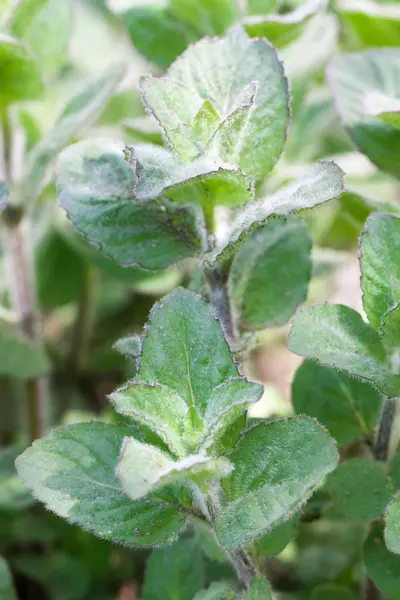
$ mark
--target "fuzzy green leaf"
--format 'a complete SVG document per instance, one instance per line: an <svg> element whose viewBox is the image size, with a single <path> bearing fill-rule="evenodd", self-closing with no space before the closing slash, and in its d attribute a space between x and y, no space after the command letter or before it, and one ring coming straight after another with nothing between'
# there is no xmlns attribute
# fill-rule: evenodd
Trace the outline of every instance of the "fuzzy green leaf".
<svg viewBox="0 0 400 600"><path fill-rule="evenodd" d="M180 484L188 482L194 482L202 488L204 483L227 476L233 470L226 457L210 458L204 455L191 455L179 461L175 461L156 447L142 443L131 437L126 437L123 442L116 473L122 484L123 491L133 500L138 500L146 496L159 488L176 483Z"/></svg>
<svg viewBox="0 0 400 600"><path fill-rule="evenodd" d="M72 146L64 151L60 157L57 182L59 190L59 199L68 216L80 233L93 244L99 247L106 256L115 260L124 266L137 265L150 270L161 269L184 258L198 254L202 246L202 218L195 208L173 205L167 200L160 202L136 200L133 195L135 182L134 175L127 162L123 160L122 153L118 146L89 141Z"/></svg>
<svg viewBox="0 0 400 600"><path fill-rule="evenodd" d="M237 596L237 592L232 587L229 583L219 582L214 582L208 588L197 593L193 600L236 600Z"/></svg>
<svg viewBox="0 0 400 600"><path fill-rule="evenodd" d="M44 350L37 347L26 337L18 332L15 327L4 321L0 321L0 375L24 379L37 377L46 374L49 369L49 362Z"/></svg>
<svg viewBox="0 0 400 600"><path fill-rule="evenodd" d="M131 39L138 51L151 61L163 68L167 68L186 48L189 43L197 40L197 35L184 23L175 17L169 7L153 5L134 6L121 15L121 20L127 27Z"/></svg>
<svg viewBox="0 0 400 600"><path fill-rule="evenodd" d="M138 355L140 354L140 336L128 336L130 337L120 338L113 346L113 348L122 354L127 358L136 360Z"/></svg>
<svg viewBox="0 0 400 600"><path fill-rule="evenodd" d="M217 534L222 544L228 548L239 547L259 537L280 522L283 518L287 518L305 502L327 474L334 469L337 463L337 452L334 442L324 429L311 419L304 417L295 417L290 419L267 423L262 423L249 430L239 441L229 458L234 467L232 474L222 482L230 501L217 519L216 526Z"/></svg>
<svg viewBox="0 0 400 600"><path fill-rule="evenodd" d="M19 2L14 11L9 26L12 33L16 37L24 41L37 60L43 75L48 78L55 74L62 65L68 52L68 44L73 23L72 12L72 6L70 0L33 0L25 0Z"/></svg>
<svg viewBox="0 0 400 600"><path fill-rule="evenodd" d="M241 600L272 600L271 589L268 582L266 580L259 578L254 578L251 583L248 590L241 596Z"/></svg>
<svg viewBox="0 0 400 600"><path fill-rule="evenodd" d="M383 397L375 388L344 373L322 366L311 360L305 360L297 372L292 385L292 400L295 411L299 414L306 414L315 418L328 429L340 446L345 446L355 438L362 435L367 436L372 435L380 413L383 401Z"/></svg>
<svg viewBox="0 0 400 600"><path fill-rule="evenodd" d="M390 600L397 600L400 596L400 557L393 554L386 548L383 536L382 526L376 525L364 544L363 551L364 562L369 576L375 584L378 589Z"/></svg>
<svg viewBox="0 0 400 600"><path fill-rule="evenodd" d="M256 178L264 177L277 161L285 141L288 118L288 91L282 68L272 47L264 40L250 40L241 28L233 28L224 39L205 39L190 47L171 67L164 78L156 79L149 77L142 79L143 100L147 106L158 119L169 142L184 160L192 160L204 150L196 141L192 129L196 116L206 101L210 101L223 121L248 102L253 93L251 83L257 81L257 91L254 107L247 121L243 121L240 136L237 164L248 174Z"/></svg>
<svg viewBox="0 0 400 600"><path fill-rule="evenodd" d="M251 200L253 195L252 180L243 174L240 169L220 165L211 159L201 158L188 165L176 155L156 146L144 145L134 148L129 147L130 161L136 182L135 189L135 197L139 200L151 200L160 196L169 200L185 204L196 204L206 207L212 207L219 204L235 207L239 206Z"/></svg>
<svg viewBox="0 0 400 600"><path fill-rule="evenodd" d="M382 319L382 323L380 331L383 344L392 352L390 358L393 372L399 372L400 331L400 303L398 303L385 314Z"/></svg>
<svg viewBox="0 0 400 600"><path fill-rule="evenodd" d="M236 314L239 328L243 330L255 330L273 326L281 326L291 317L298 305L306 300L309 279L311 274L311 261L310 257L311 241L307 228L302 221L293 217L277 217L269 219L265 225L258 227L249 234L234 256L228 279L228 289L233 308ZM268 272L268 279L264 276Z"/></svg>
<svg viewBox="0 0 400 600"><path fill-rule="evenodd" d="M4 35L0 35L0 65L1 77L0 100L0 107L4 107L10 104L24 101L33 100L40 98L44 90L37 65L35 61L25 48L18 40Z"/></svg>
<svg viewBox="0 0 400 600"><path fill-rule="evenodd" d="M44 186L50 168L60 151L73 141L76 136L81 133L83 129L89 127L101 112L106 103L125 73L125 68L115 64L112 69L108 69L103 75L88 82L68 101L56 123L27 156L22 180L18 187L19 199L27 203L36 199Z"/></svg>
<svg viewBox="0 0 400 600"><path fill-rule="evenodd" d="M347 518L356 521L373 521L382 515L390 499L392 491L385 467L382 463L366 459L353 459L343 463L328 477L328 485L331 491L334 503L338 512Z"/></svg>
<svg viewBox="0 0 400 600"><path fill-rule="evenodd" d="M178 287L152 309L138 364L139 370L136 380L110 395L117 411L147 425L159 434L175 455L181 458L197 450L200 444L209 447L232 425L232 421L244 413L246 403L258 401L262 394L262 386L240 377L219 323L213 316L208 305L198 295Z"/></svg>
<svg viewBox="0 0 400 600"><path fill-rule="evenodd" d="M265 222L272 214L285 215L314 206L339 196L344 191L344 173L334 162L318 162L309 173L279 190L273 195L257 201L250 203L241 209L233 222L228 243L222 247L218 247L209 260L221 266L228 264L241 245L245 243L248 236L259 224Z"/></svg>
<svg viewBox="0 0 400 600"><path fill-rule="evenodd" d="M149 546L156 544L170 543L176 538L186 519L185 513L176 507L176 503L170 504L166 498L154 495L144 501L133 502L123 492L115 472L123 439L127 436L137 436L137 429L98 422L78 424L55 430L47 437L37 441L16 460L17 470L25 485L32 490L34 496L46 505L52 511L98 536L128 545Z"/></svg>
<svg viewBox="0 0 400 600"><path fill-rule="evenodd" d="M392 552L400 555L400 495L396 495L393 499L388 508L386 515L385 536L385 540L387 548Z"/></svg>
<svg viewBox="0 0 400 600"><path fill-rule="evenodd" d="M368 217L365 229L362 235L360 247L361 261L361 285L363 293L363 306L370 322L375 329L379 329L384 315L400 301L400 218L384 213L374 213Z"/></svg>
<svg viewBox="0 0 400 600"><path fill-rule="evenodd" d="M353 140L364 154L382 170L399 178L400 174L400 130L376 116L368 114L368 104L365 111L365 95L373 92L398 97L400 96L400 50L396 48L385 48L381 49L372 49L361 53L347 54L335 57L329 67L328 78L338 112Z"/></svg>
<svg viewBox="0 0 400 600"><path fill-rule="evenodd" d="M398 395L400 388L400 377L391 373L388 363L386 352L381 343L378 333L369 325L363 321L361 315L352 309L343 305L317 305L300 309L295 315L287 343L290 350L297 354L310 358L316 359L319 363L345 371L351 375L371 382L391 397Z"/></svg>
<svg viewBox="0 0 400 600"><path fill-rule="evenodd" d="M15 592L13 584L12 575L9 568L7 563L4 558L0 555L0 597L4 600L17 600L17 596Z"/></svg>
<svg viewBox="0 0 400 600"><path fill-rule="evenodd" d="M169 548L153 550L147 564L143 594L145 600L192 600L204 585L205 578L202 554L194 539L181 539Z"/></svg>

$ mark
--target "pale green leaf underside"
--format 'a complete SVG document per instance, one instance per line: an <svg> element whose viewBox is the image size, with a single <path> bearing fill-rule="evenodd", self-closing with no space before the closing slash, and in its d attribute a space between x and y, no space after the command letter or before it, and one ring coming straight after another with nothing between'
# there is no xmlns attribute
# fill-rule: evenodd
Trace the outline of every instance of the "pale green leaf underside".
<svg viewBox="0 0 400 600"><path fill-rule="evenodd" d="M200 158L189 164L185 163L177 155L157 146L143 145L131 149L130 161L136 178L135 195L138 200L150 200L162 196L172 201L187 204L197 204L201 206L213 206L221 204L231 207L237 207L251 200L253 196L253 188L251 179L243 174L240 170L204 157Z"/></svg>
<svg viewBox="0 0 400 600"><path fill-rule="evenodd" d="M210 102L223 121L242 106L249 103L250 84L256 81L258 85L254 106L248 120L243 120L240 130L240 149L237 162L244 172L256 178L262 178L269 172L277 160L284 145L288 118L288 93L282 67L273 48L264 40L250 39L241 28L233 28L224 39L204 39L190 47L170 68L165 79L146 78L142 80L144 102L157 117L170 143L185 160L191 160L204 150L193 135L192 128L196 117L206 101Z"/></svg>
<svg viewBox="0 0 400 600"><path fill-rule="evenodd" d="M380 329L383 316L400 301L400 219L392 215L384 213L374 213L368 217L365 229L362 235L360 247L361 279L361 285L363 293L363 306L371 325L376 329Z"/></svg>
<svg viewBox="0 0 400 600"><path fill-rule="evenodd" d="M49 362L44 350L34 346L30 340L18 332L15 327L6 322L0 321L0 375L24 379L35 377L46 374L49 369Z"/></svg>
<svg viewBox="0 0 400 600"><path fill-rule="evenodd" d="M400 495L396 495L393 499L388 508L386 515L385 536L385 540L387 548L392 552L396 554L400 554Z"/></svg>
<svg viewBox="0 0 400 600"><path fill-rule="evenodd" d="M340 446L345 446L355 438L361 435L368 436L372 434L382 407L383 397L375 388L366 383L337 370L320 365L312 360L305 360L296 373L292 386L292 400L294 408L297 414L306 414L315 418L328 429Z"/></svg>
<svg viewBox="0 0 400 600"><path fill-rule="evenodd" d="M328 477L328 483L336 510L345 517L356 522L363 521L372 521L379 518L383 514L391 496L392 490L387 475L385 467L382 462L375 462L368 459L351 459L342 464Z"/></svg>
<svg viewBox="0 0 400 600"><path fill-rule="evenodd" d="M177 288L152 309L141 351L137 379L114 392L110 397L117 411L151 428L159 434L176 456L183 457L198 450L200 446L210 447L225 428L231 425L232 417L238 418L238 409L244 412L247 403L256 402L262 395L262 386L240 377L219 323L213 316L207 303L199 296L182 288Z"/></svg>
<svg viewBox="0 0 400 600"><path fill-rule="evenodd" d="M100 537L127 545L148 546L158 544L169 543L175 539L185 522L185 514L164 500L153 498L142 501L134 502L124 494L115 472L122 443L125 436L137 436L137 429L98 422L73 425L53 431L48 437L37 441L16 460L17 470L25 485L32 490L35 497L46 505L50 510Z"/></svg>
<svg viewBox="0 0 400 600"><path fill-rule="evenodd" d="M0 106L4 107L12 103L21 102L38 99L42 94L44 89L36 62L19 41L5 35L0 35L0 63L1 77Z"/></svg>
<svg viewBox="0 0 400 600"><path fill-rule="evenodd" d="M396 48L375 48L359 53L347 54L335 57L328 69L328 78L335 101L335 105L344 124L348 129L351 136L362 152L381 169L397 177L400 177L400 130L378 117L367 113L365 109L365 94L381 94L400 99L400 50Z"/></svg>
<svg viewBox="0 0 400 600"><path fill-rule="evenodd" d="M400 368L400 363L398 363L400 346L400 303L398 303L385 314L382 319L380 332L383 344L392 351L391 357L392 371L398 372Z"/></svg>
<svg viewBox="0 0 400 600"><path fill-rule="evenodd" d="M216 479L226 476L231 472L232 468L227 458L223 457L217 458L211 458L204 455L190 455L176 462L156 447L145 444L131 437L126 437L123 442L116 473L122 484L122 488L132 500L138 500L162 487L176 483L183 485L189 482L193 482L200 485L205 481Z"/></svg>
<svg viewBox="0 0 400 600"><path fill-rule="evenodd" d="M295 417L290 419L261 424L251 429L240 440L229 458L234 467L232 474L222 483L231 502L224 509L216 524L217 534L222 544L228 548L239 547L261 536L284 518L288 518L305 502L327 474L335 468L338 458L334 441L316 421L306 417Z"/></svg>
<svg viewBox="0 0 400 600"><path fill-rule="evenodd" d="M391 397L398 395L400 387L400 377L391 373L388 358L377 332L369 325L363 321L361 315L352 309L343 305L331 305L327 304L303 308L296 313L288 339L288 348L297 354L317 360L323 365L330 366L345 371L351 375L371 382Z"/></svg>
<svg viewBox="0 0 400 600"><path fill-rule="evenodd" d="M223 247L218 247L209 261L223 265L229 262L239 247L246 241L247 237L259 224L264 222L272 215L287 215L291 213L312 207L337 197L344 191L344 173L335 163L324 161L314 165L309 173L285 186L273 195L248 204L240 210L233 222L228 243Z"/></svg>
<svg viewBox="0 0 400 600"><path fill-rule="evenodd" d="M311 273L311 240L305 224L300 220L293 217L276 217L268 220L266 224L256 228L248 234L244 242L236 252L229 272L228 285L229 294L239 327L243 330L254 330L283 325L291 317L298 305L305 301L307 295L308 283ZM268 279L264 276L268 272Z"/></svg>
<svg viewBox="0 0 400 600"><path fill-rule="evenodd" d="M104 74L85 83L68 102L57 121L27 156L22 179L18 186L18 194L27 202L32 202L39 194L46 181L49 169L57 157L58 153L75 139L77 135L81 133L84 128L89 126L93 123L104 107L107 101L124 75L126 69L120 65L113 65L112 69L108 69Z"/></svg>
<svg viewBox="0 0 400 600"><path fill-rule="evenodd" d="M128 358L137 360L136 359L140 352L140 337L135 335L130 336L118 339L113 345L113 349L117 351L121 354Z"/></svg>
<svg viewBox="0 0 400 600"><path fill-rule="evenodd" d="M193 256L199 253L203 244L202 231L202 218L195 207L187 207L173 204L166 200L162 203L158 202L136 200L133 195L135 180L133 172L127 162L123 159L122 150L117 146L88 140L67 148L60 156L57 182L59 191L59 199L68 216L80 233L105 254L124 266L137 265L150 270L162 269L189 256Z"/></svg>

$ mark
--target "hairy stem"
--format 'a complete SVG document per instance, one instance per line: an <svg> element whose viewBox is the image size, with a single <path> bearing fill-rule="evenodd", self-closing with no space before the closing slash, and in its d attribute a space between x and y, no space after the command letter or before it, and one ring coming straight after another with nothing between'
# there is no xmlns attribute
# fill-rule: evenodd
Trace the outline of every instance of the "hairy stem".
<svg viewBox="0 0 400 600"><path fill-rule="evenodd" d="M22 218L22 210L9 204L4 210L2 216L2 223L4 247L8 270L10 300L19 328L36 346L40 347L43 343L40 317L36 308L35 288L33 275L34 271L32 256L32 250L29 238L29 223ZM27 380L27 396L28 406L29 436L31 441L43 436L46 430L47 420L47 380L40 378ZM3 170L9 184L13 184L13 176L11 160L12 152L12 132L7 112L3 111L2 117L3 159Z"/></svg>

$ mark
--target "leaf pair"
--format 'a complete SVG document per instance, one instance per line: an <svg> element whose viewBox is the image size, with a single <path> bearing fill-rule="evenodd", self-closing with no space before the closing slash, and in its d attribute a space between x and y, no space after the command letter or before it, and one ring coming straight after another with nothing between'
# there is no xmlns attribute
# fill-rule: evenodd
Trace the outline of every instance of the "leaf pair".
<svg viewBox="0 0 400 600"><path fill-rule="evenodd" d="M291 350L306 357L317 359L322 364L334 367L373 384L389 397L398 396L400 389L400 372L398 366L398 350L400 343L398 323L397 292L399 285L398 266L400 262L400 248L398 240L400 229L400 221L397 217L379 212L368 217L366 229L362 237L360 246L361 284L363 291L363 304L371 325L367 324L357 312L345 306L339 305L323 305L304 308L298 312L294 319L292 329L288 339L288 345Z"/></svg>
<svg viewBox="0 0 400 600"><path fill-rule="evenodd" d="M206 303L193 293L178 288L153 309L142 345L136 379L110 396L118 411L132 419L136 428L97 422L75 425L54 431L48 438L38 441L16 460L19 474L35 496L58 514L98 535L127 544L143 546L170 542L175 539L190 515L209 518L205 505L211 482L223 486L221 514L216 518L216 530L220 543L228 548L241 547L280 523L303 503L337 462L337 452L332 438L314 420L304 417L260 424L244 433L246 404L260 399L263 387L240 378L219 324L212 316Z"/></svg>

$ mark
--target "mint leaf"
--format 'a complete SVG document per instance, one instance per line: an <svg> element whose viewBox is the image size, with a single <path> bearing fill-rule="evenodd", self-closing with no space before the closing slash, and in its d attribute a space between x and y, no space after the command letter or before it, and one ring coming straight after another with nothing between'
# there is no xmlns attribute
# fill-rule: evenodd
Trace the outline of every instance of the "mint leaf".
<svg viewBox="0 0 400 600"><path fill-rule="evenodd" d="M136 360L137 357L140 353L140 336L129 336L124 338L120 338L112 347L119 352L127 358L134 359Z"/></svg>
<svg viewBox="0 0 400 600"><path fill-rule="evenodd" d="M175 455L181 458L198 450L199 446L210 448L213 454L224 435L244 413L246 404L257 401L262 395L263 389L261 385L250 382L239 376L219 322L214 318L207 303L194 293L178 287L152 309L138 363L138 374L135 380L111 394L110 398L118 411L151 428L160 435ZM240 433L234 430L235 441Z"/></svg>
<svg viewBox="0 0 400 600"><path fill-rule="evenodd" d="M311 261L310 257L311 241L307 228L298 218L276 217L268 220L266 224L249 233L235 255L229 272L228 285L229 294L239 327L243 330L254 330L283 325L292 315L299 304L305 301L307 295L308 283L311 273ZM265 273L269 274L267 281Z"/></svg>
<svg viewBox="0 0 400 600"><path fill-rule="evenodd" d="M311 360L305 360L296 373L292 386L292 403L297 414L306 414L315 418L328 429L330 433L337 441L340 446L344 446L359 436L371 436L378 420L383 402L383 397L375 388L363 381L358 380L334 369L322 366Z"/></svg>
<svg viewBox="0 0 400 600"><path fill-rule="evenodd" d="M340 465L328 478L328 483L337 512L354 521L373 521L383 514L392 494L391 486L387 476L386 468L382 463L360 458L349 460Z"/></svg>
<svg viewBox="0 0 400 600"><path fill-rule="evenodd" d="M154 199L160 196L169 200L185 204L197 204L204 207L212 207L218 204L222 204L232 207L236 207L249 201L253 196L252 180L238 169L227 166L223 167L211 159L201 158L189 164L185 163L177 155L155 146L143 145L135 148L129 146L130 161L136 182L135 189L135 197L139 200L145 200Z"/></svg>
<svg viewBox="0 0 400 600"><path fill-rule="evenodd" d="M359 313L350 308L343 305L332 305L328 304L302 308L295 315L287 343L290 350L299 355L318 360L319 363L345 371L351 375L371 382L392 398L398 394L400 383L400 377L391 373L389 369L386 352L381 343L378 333L369 325L363 321Z"/></svg>
<svg viewBox="0 0 400 600"><path fill-rule="evenodd" d="M221 34L235 21L239 18L239 9L235 1L229 0L171 0L171 9L178 19L187 24L198 32L199 36L210 35L217 35Z"/></svg>
<svg viewBox="0 0 400 600"><path fill-rule="evenodd" d="M271 590L269 585L267 581L263 579L259 578L254 578L249 587L248 591L241 596L241 600L272 600Z"/></svg>
<svg viewBox="0 0 400 600"><path fill-rule="evenodd" d="M383 316L400 301L400 218L384 213L374 213L368 217L365 229L361 238L360 250L361 258L361 285L363 293L363 303L364 309L372 326L376 329L380 328Z"/></svg>
<svg viewBox="0 0 400 600"><path fill-rule="evenodd" d="M334 584L326 584L315 587L311 594L310 600L355 600L354 596L349 589L343 586Z"/></svg>
<svg viewBox="0 0 400 600"><path fill-rule="evenodd" d="M17 596L15 592L13 584L12 575L5 559L0 556L0 595L3 600L17 600Z"/></svg>
<svg viewBox="0 0 400 600"><path fill-rule="evenodd" d="M49 361L43 348L38 348L25 336L17 331L15 326L11 325L7 322L0 320L0 375L24 379L38 377L47 373L49 369Z"/></svg>
<svg viewBox="0 0 400 600"><path fill-rule="evenodd" d="M19 2L12 14L9 26L12 34L24 41L36 59L44 76L48 78L55 74L63 64L68 51L68 44L73 23L72 12L72 6L70 0L65 0L61 3L57 0L24 0ZM42 43L45 37L46 44Z"/></svg>
<svg viewBox="0 0 400 600"><path fill-rule="evenodd" d="M262 556L266 555L271 556L277 555L281 553L295 535L299 518L297 514L295 516L286 521L283 522L275 527L256 541L255 546L257 555Z"/></svg>
<svg viewBox="0 0 400 600"><path fill-rule="evenodd" d="M33 202L38 196L45 184L49 169L60 151L74 140L76 136L82 132L83 128L90 126L103 109L108 99L113 92L125 73L125 69L120 65L115 65L102 75L89 81L68 101L56 123L33 149L27 154L22 180L18 186L18 193L24 203Z"/></svg>
<svg viewBox="0 0 400 600"><path fill-rule="evenodd" d="M244 172L256 178L261 178L267 175L277 160L284 145L288 118L288 103L287 86L282 69L275 52L265 40L250 40L241 28L233 28L224 39L204 39L191 47L171 67L164 78L156 79L147 77L142 80L143 99L146 105L159 121L170 144L183 159L190 161L202 152L202 147L196 144L192 129L196 116L206 101L210 102L223 121L244 105L249 103L249 85L257 81L257 94L252 112L240 132L240 149L237 163ZM215 63L215 56L219 57L218 64Z"/></svg>
<svg viewBox="0 0 400 600"><path fill-rule="evenodd" d="M325 475L334 469L337 463L337 452L333 441L324 429L311 419L303 416L294 418L256 425L240 439L229 458L234 467L232 474L222 482L230 501L216 521L216 529L219 540L227 548L239 547L259 537L284 519L290 517L310 496L314 490L322 481Z"/></svg>
<svg viewBox="0 0 400 600"><path fill-rule="evenodd" d="M386 548L383 536L382 526L376 525L364 543L363 552L363 556L368 575L372 580L380 591L391 600L395 600L399 597L400 589L400 557L393 554Z"/></svg>
<svg viewBox="0 0 400 600"><path fill-rule="evenodd" d="M124 266L137 265L150 270L158 270L189 256L193 256L199 253L203 244L202 217L195 208L173 205L166 199L163 203L136 200L133 195L135 183L134 176L118 147L109 144L95 143L89 140L72 146L64 151L60 157L57 182L59 191L59 199L68 216L78 230L93 244L99 247L106 256L115 260Z"/></svg>
<svg viewBox="0 0 400 600"><path fill-rule="evenodd" d="M374 92L367 92L364 96L363 102L364 114L371 115L377 117L387 123L396 127L400 127L400 100L395 97L378 92L372 91ZM398 23L400 24L400 18ZM399 29L400 32L400 25Z"/></svg>
<svg viewBox="0 0 400 600"><path fill-rule="evenodd" d="M186 517L184 510L177 509L176 504L169 504L166 498L153 497L143 501L133 502L123 492L115 472L122 442L126 436L137 436L137 429L93 421L70 426L55 430L47 437L37 441L16 460L17 470L25 485L32 490L34 496L46 505L50 510L100 537L127 545L147 546L169 543L174 540L185 523Z"/></svg>
<svg viewBox="0 0 400 600"><path fill-rule="evenodd" d="M359 51L366 48L382 46L386 47L393 46L398 46L398 42L400 30L400 12L397 3L364 2L348 2L341 0L337 5L336 9L340 24L341 33L346 42L346 46L351 50Z"/></svg>
<svg viewBox="0 0 400 600"><path fill-rule="evenodd" d="M392 500L388 507L385 520L386 521L385 528L385 540L387 548L392 552L396 554L400 554L400 495L395 495Z"/></svg>
<svg viewBox="0 0 400 600"><path fill-rule="evenodd" d="M342 120L353 140L363 153L382 170L396 177L400 177L400 130L396 127L369 113L365 109L365 95L372 92L399 97L400 52L399 48L378 48L365 51L361 53L347 54L335 57L328 68L328 81L335 100L335 105Z"/></svg>
<svg viewBox="0 0 400 600"><path fill-rule="evenodd" d="M197 593L193 600L234 600L237 598L237 594L235 590L229 583L219 582L214 582L205 590L201 591Z"/></svg>
<svg viewBox="0 0 400 600"><path fill-rule="evenodd" d="M193 600L197 592L202 589L205 581L203 558L200 550L194 539L181 539L170 547L163 549L154 549L147 564L143 593L145 600Z"/></svg>
<svg viewBox="0 0 400 600"><path fill-rule="evenodd" d="M116 473L122 484L123 491L133 500L138 500L158 489L174 483L183 484L194 481L201 489L206 482L226 476L231 472L232 468L227 459L223 457L213 459L203 455L191 455L179 461L175 461L156 447L142 443L131 437L126 437L123 442Z"/></svg>
<svg viewBox="0 0 400 600"><path fill-rule="evenodd" d="M383 344L389 349L391 350L391 359L390 357L393 372L398 372L399 368L398 362L399 358L399 354L398 351L400 347L400 303L398 303L383 316L380 332Z"/></svg>
<svg viewBox="0 0 400 600"><path fill-rule="evenodd" d="M169 7L153 5L147 6L134 6L121 15L121 20L127 27L131 40L138 51L151 61L163 68L167 68L186 48L189 43L197 40L197 35L184 23L175 17Z"/></svg>
<svg viewBox="0 0 400 600"><path fill-rule="evenodd" d="M4 35L0 35L0 68L2 75L2 80L0 92L0 107L4 107L10 104L22 102L30 100L36 100L42 96L44 89L36 62L19 41L11 37Z"/></svg>

